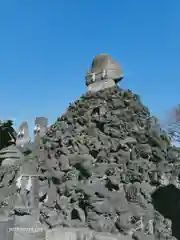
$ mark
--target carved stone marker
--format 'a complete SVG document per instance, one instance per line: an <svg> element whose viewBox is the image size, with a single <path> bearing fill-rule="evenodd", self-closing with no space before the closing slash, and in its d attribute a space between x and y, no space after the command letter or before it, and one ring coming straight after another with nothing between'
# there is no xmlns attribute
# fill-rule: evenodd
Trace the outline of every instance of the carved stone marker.
<svg viewBox="0 0 180 240"><path fill-rule="evenodd" d="M43 117L37 117L35 120L35 125L34 132L35 140L38 138L42 138L45 134L47 130L48 120L47 118Z"/></svg>
<svg viewBox="0 0 180 240"><path fill-rule="evenodd" d="M16 146L20 147L24 147L23 146L31 141L29 134L29 132L28 123L25 121L21 123L19 127L16 141Z"/></svg>
<svg viewBox="0 0 180 240"><path fill-rule="evenodd" d="M39 117L41 118L36 118L35 122L34 137L34 142L27 142L27 141L23 144L21 146L24 151L25 156L24 159L21 170L21 175L19 179L19 193L17 197L17 200L15 208L20 211L30 215L19 216L15 215L14 221L15 227L23 230L15 231L13 240L25 240L23 239L32 240L45 240L45 232L39 220L39 176L42 175L38 172L39 158L40 158L39 153L40 149L41 137L45 134L47 125L47 119L43 117Z"/></svg>
<svg viewBox="0 0 180 240"><path fill-rule="evenodd" d="M36 209L36 210L38 214L39 206L39 176L42 174L38 172L39 167L40 153L40 149L41 139L44 135L46 133L48 121L47 118L43 117L37 117L35 120L34 137L34 141L30 143L29 139L28 124L25 122L22 123L19 128L19 134L18 132L19 141L15 142L21 147L22 152L25 154L24 160L22 164L20 177L19 177L18 181L19 194L17 194L17 200L16 205L15 203L16 208L20 208L26 210L29 212Z"/></svg>
<svg viewBox="0 0 180 240"><path fill-rule="evenodd" d="M88 91L93 91L93 92L101 90L107 88L115 86L117 83L123 79L123 73L120 64L110 56L107 54L101 54L97 56L96 56L93 61L91 67L87 73L86 76L86 85L88 89Z"/></svg>

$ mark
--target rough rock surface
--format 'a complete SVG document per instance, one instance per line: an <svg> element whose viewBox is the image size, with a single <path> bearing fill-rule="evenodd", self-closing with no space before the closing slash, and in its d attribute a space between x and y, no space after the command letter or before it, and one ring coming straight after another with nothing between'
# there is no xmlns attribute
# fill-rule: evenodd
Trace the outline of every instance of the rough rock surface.
<svg viewBox="0 0 180 240"><path fill-rule="evenodd" d="M40 221L48 227L53 228L57 226L80 228L88 227L98 232L106 232L116 234L121 233L132 236L133 239L180 239L177 231L179 218L178 212L179 202L179 174L178 165L180 158L180 149L171 146L167 135L155 125L156 120L142 104L139 97L130 91L121 90L118 86L97 92L88 92L77 101L71 104L66 112L51 126L43 140L40 154L42 175L39 179L40 183ZM1 176L1 184L7 184L7 176ZM10 176L14 176L14 170L11 170ZM12 177L8 181L12 181Z"/></svg>
<svg viewBox="0 0 180 240"><path fill-rule="evenodd" d="M180 150L170 146L170 142L166 134L156 127L155 118L150 116L148 109L143 106L138 96L129 91L122 90L117 87L114 87L94 93L89 92L84 95L77 101L70 105L66 113L57 120L55 124L51 126L44 141L44 173L47 168L47 176L41 179L42 189L42 197L47 193L48 199L42 204L41 209L42 221L52 227L59 225L66 227L88 227L96 231L114 233L120 232L130 235L135 239L173 239L171 226L173 217L168 218L155 209L157 203L156 190L162 188L169 184L175 184L178 188L178 171L174 164L179 162Z"/></svg>

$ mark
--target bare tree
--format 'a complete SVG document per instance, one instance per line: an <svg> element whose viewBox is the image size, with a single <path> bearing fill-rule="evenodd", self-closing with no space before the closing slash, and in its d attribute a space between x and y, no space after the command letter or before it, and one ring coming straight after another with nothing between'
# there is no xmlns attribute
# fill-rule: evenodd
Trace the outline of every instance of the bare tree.
<svg viewBox="0 0 180 240"><path fill-rule="evenodd" d="M167 132L173 141L180 143L180 104L178 104L178 105L172 108L168 117L167 128Z"/></svg>

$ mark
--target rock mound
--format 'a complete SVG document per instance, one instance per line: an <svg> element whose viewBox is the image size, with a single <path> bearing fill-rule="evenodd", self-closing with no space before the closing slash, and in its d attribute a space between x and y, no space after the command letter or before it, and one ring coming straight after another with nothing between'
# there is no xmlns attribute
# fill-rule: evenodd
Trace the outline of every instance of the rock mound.
<svg viewBox="0 0 180 240"><path fill-rule="evenodd" d="M96 231L113 233L117 234L120 232L130 235L135 239L173 239L171 225L174 218L171 216L165 216L163 211L158 210L156 190L162 188L170 184L179 188L178 177L178 163L180 156L180 150L171 146L167 134L157 127L155 118L150 116L148 109L142 104L138 95L134 94L130 91L125 91L116 86L96 92L89 92L85 94L77 101L71 104L66 112L51 126L43 140L43 149L41 159L43 163L41 167L45 177L40 177L41 193L40 199L41 205L41 221L47 224L50 228L60 225L66 227L88 227Z"/></svg>

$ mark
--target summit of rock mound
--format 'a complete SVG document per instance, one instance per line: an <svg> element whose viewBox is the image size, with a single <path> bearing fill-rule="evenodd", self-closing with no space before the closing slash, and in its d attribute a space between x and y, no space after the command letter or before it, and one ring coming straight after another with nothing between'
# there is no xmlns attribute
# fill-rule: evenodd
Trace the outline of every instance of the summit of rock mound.
<svg viewBox="0 0 180 240"><path fill-rule="evenodd" d="M109 88L114 86L123 79L123 72L121 67L119 63L109 55L107 54L100 54L96 56L95 56L93 60L90 68L86 74L86 85L89 91L93 91L94 92L108 88Z"/></svg>

